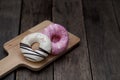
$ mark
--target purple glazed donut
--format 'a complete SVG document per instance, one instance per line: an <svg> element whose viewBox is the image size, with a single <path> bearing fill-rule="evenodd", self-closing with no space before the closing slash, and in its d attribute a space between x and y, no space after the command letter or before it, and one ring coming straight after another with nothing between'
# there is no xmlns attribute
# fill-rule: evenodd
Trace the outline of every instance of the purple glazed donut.
<svg viewBox="0 0 120 80"><path fill-rule="evenodd" d="M58 24L51 24L43 30L42 33L48 36L50 39L52 43L52 53L50 54L56 55L64 51L64 49L65 51L68 45L68 42L69 38L67 30L62 26Z"/></svg>

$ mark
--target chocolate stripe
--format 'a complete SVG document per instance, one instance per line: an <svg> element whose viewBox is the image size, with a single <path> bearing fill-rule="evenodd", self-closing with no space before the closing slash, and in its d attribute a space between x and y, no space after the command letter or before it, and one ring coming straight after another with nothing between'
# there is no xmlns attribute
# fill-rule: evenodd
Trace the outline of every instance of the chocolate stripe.
<svg viewBox="0 0 120 80"><path fill-rule="evenodd" d="M32 60L32 61L36 61L38 60L25 56L26 58Z"/></svg>
<svg viewBox="0 0 120 80"><path fill-rule="evenodd" d="M38 52L34 51L34 52L39 54L40 55L45 57L47 57L42 54Z"/></svg>
<svg viewBox="0 0 120 80"><path fill-rule="evenodd" d="M23 47L27 47L31 49L32 49L29 45L22 43L20 43L20 47L23 46ZM41 48L39 48L39 50L44 52L45 53L49 54L50 53L45 50Z"/></svg>
<svg viewBox="0 0 120 80"><path fill-rule="evenodd" d="M48 54L50 53L45 50L41 48L39 48L39 50L44 52L44 53Z"/></svg>
<svg viewBox="0 0 120 80"><path fill-rule="evenodd" d="M31 48L29 45L22 43L20 43L20 46L23 46Z"/></svg>
<svg viewBox="0 0 120 80"><path fill-rule="evenodd" d="M20 48L33 52L32 50L23 46L20 46Z"/></svg>
<svg viewBox="0 0 120 80"><path fill-rule="evenodd" d="M25 47L21 46L20 48L33 52L41 56L43 56L46 57L40 53L39 53L35 51L33 51Z"/></svg>
<svg viewBox="0 0 120 80"><path fill-rule="evenodd" d="M44 58L46 57L42 55L40 55L30 53L23 53L25 54L37 56Z"/></svg>

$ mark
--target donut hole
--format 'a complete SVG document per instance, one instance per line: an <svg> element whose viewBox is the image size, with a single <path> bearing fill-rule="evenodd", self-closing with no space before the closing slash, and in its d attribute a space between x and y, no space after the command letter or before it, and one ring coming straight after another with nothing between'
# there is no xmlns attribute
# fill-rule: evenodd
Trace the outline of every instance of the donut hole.
<svg viewBox="0 0 120 80"><path fill-rule="evenodd" d="M52 42L56 43L57 42L59 41L61 37L58 35L53 35L52 38Z"/></svg>
<svg viewBox="0 0 120 80"><path fill-rule="evenodd" d="M39 49L39 45L41 45L37 42L34 42L31 46L33 50L35 50Z"/></svg>

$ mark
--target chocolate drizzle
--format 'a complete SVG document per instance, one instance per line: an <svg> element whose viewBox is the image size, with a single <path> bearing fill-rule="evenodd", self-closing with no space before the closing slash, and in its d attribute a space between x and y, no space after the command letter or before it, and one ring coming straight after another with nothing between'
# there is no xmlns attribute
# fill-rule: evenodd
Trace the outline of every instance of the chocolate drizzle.
<svg viewBox="0 0 120 80"><path fill-rule="evenodd" d="M31 47L29 45L22 43L20 43L20 48L26 50L28 50L22 54L24 54L36 56L44 58L45 58L47 57L39 52L33 51ZM49 54L48 52L41 48L39 48L39 51L44 52L44 53ZM35 61L35 59L31 57L25 56L27 58Z"/></svg>
<svg viewBox="0 0 120 80"><path fill-rule="evenodd" d="M29 59L33 61L37 61L38 60L25 56L27 60L28 59Z"/></svg>
<svg viewBox="0 0 120 80"><path fill-rule="evenodd" d="M20 43L20 48L22 46L26 47L31 48L29 45L22 43Z"/></svg>
<svg viewBox="0 0 120 80"><path fill-rule="evenodd" d="M50 53L45 50L41 48L39 48L39 50L44 52L44 53L48 54Z"/></svg>
<svg viewBox="0 0 120 80"><path fill-rule="evenodd" d="M40 54L41 55L29 53L25 53L23 54L31 55L38 56L44 58L46 57L44 56Z"/></svg>

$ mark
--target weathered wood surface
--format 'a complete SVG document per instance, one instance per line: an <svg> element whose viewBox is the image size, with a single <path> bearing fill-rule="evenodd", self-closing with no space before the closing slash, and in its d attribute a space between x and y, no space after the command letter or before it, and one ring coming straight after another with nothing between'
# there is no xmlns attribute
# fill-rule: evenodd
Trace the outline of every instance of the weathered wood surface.
<svg viewBox="0 0 120 80"><path fill-rule="evenodd" d="M67 54L45 68L43 70L36 72L23 68L19 68L16 73L15 75L14 73L15 71L2 79L0 80L119 80L120 78L120 69L119 71L120 63L120 36L119 38L120 32L120 4L120 0L9 0L0 0L0 53L0 60L8 54L3 50L2 44L11 39L19 34L23 32L40 22L46 19L52 20L55 22L59 23L67 28L67 30L80 37L81 38L81 42L79 46L72 50ZM84 12L84 16L83 18L83 14Z"/></svg>
<svg viewBox="0 0 120 80"><path fill-rule="evenodd" d="M0 59L1 59L6 56L7 56L7 53L4 51L3 46L4 43L14 37L18 35L19 27L20 14L21 2L20 0L10 0L12 1L6 0L0 0ZM15 71L10 74L1 79L0 80L14 80L15 78Z"/></svg>
<svg viewBox="0 0 120 80"><path fill-rule="evenodd" d="M82 4L81 0L53 0L53 21L60 24L65 26L69 32L70 32L76 35L81 38L81 41L79 46L69 52L69 54L67 54L58 60L54 62L54 80L91 80L91 76L89 62L88 50L87 48L86 35L84 26L82 10Z"/></svg>
<svg viewBox="0 0 120 80"><path fill-rule="evenodd" d="M81 43L79 47L77 46L75 50L71 50L70 53L71 54L66 55L59 60L54 63L54 67L53 65L51 65L41 71L37 72L34 72L27 69L21 68L18 69L16 73L16 79L19 80L31 79L31 80L35 79L36 80L42 79L43 80L63 80L67 79L71 80L75 79L76 80L80 79L85 80L91 80L91 76L89 63L89 59L87 46L85 30L83 22L82 5L81 0L77 0L75 1L71 0L70 2L66 0L67 1L61 0L63 1L48 0L42 1L36 0L38 1L28 0L23 0L22 3L21 7L20 26L18 33L24 32L24 31L38 23L45 19L49 19L49 20L53 19L53 21L61 24L65 26L68 30L69 31L80 37L81 37ZM74 21L72 20L76 18L76 20ZM78 8L78 9L76 8L77 6ZM74 12L75 10L75 14Z"/></svg>
<svg viewBox="0 0 120 80"><path fill-rule="evenodd" d="M117 19L120 19L119 15L120 7L120 1L118 0L83 0L84 19L87 35L88 46L90 55L91 66L92 72L93 80L120 80L120 45L120 37L119 20ZM117 12L114 12L115 11Z"/></svg>

